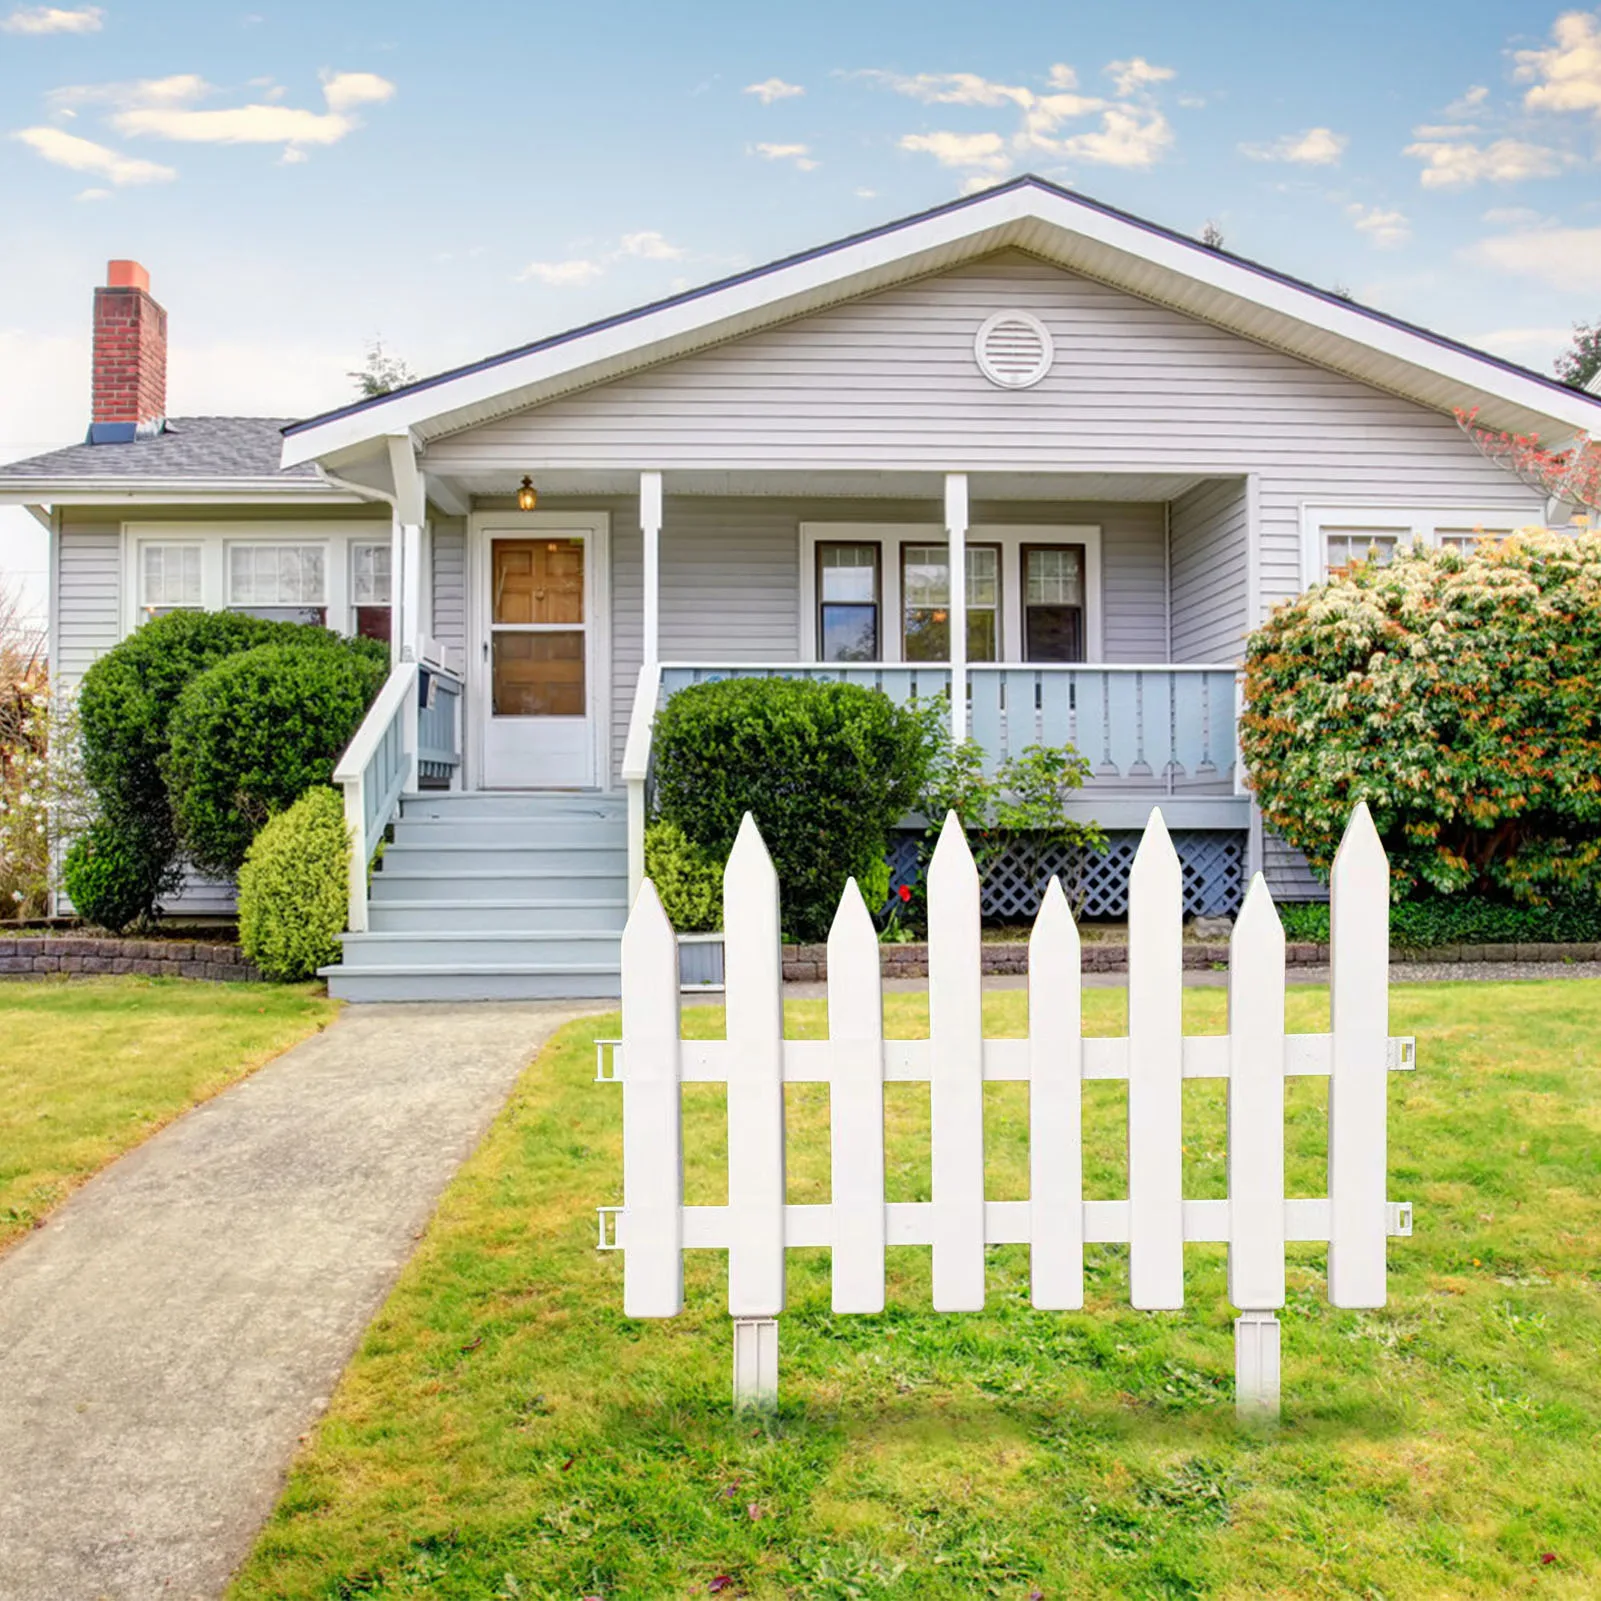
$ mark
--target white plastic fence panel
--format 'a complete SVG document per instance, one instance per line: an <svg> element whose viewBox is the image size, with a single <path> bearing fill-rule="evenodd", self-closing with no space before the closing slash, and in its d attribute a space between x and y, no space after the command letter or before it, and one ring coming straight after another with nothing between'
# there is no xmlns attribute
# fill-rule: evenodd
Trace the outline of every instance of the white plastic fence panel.
<svg viewBox="0 0 1601 1601"><path fill-rule="evenodd" d="M1264 1312L1282 1307L1285 1297L1284 1121L1285 1011L1285 938L1263 875L1255 874L1232 934L1230 950L1227 1163L1230 1224L1228 1263L1229 1299L1237 1308Z"/></svg>
<svg viewBox="0 0 1601 1601"><path fill-rule="evenodd" d="M735 1226L728 1267L729 1311L735 1317L775 1317L785 1305L785 1171L782 978L778 881L771 859L751 815L746 813L725 869L724 896L726 1033L730 1049L727 1085L728 1162L728 1207Z"/></svg>
<svg viewBox="0 0 1601 1601"><path fill-rule="evenodd" d="M1059 880L1052 876L1029 941L1029 1108L1031 1288L1033 1306L1048 1310L1077 1310L1083 1306L1083 1207L1081 1093L1083 1054L1079 935Z"/></svg>
<svg viewBox="0 0 1601 1601"><path fill-rule="evenodd" d="M830 1065L830 1103L833 1311L841 1313L877 1313L885 1305L885 1177L883 1008L877 933L854 878L844 892L828 938L827 986Z"/></svg>
<svg viewBox="0 0 1601 1601"><path fill-rule="evenodd" d="M980 899L979 876L955 812L947 815L928 870L931 1168L935 1233L932 1254L932 1298L935 1311L980 1311L985 1303L985 1248Z"/></svg>
<svg viewBox="0 0 1601 1601"><path fill-rule="evenodd" d="M1348 823L1331 871L1331 1028L1333 1040L1329 1095L1330 1303L1343 1308L1376 1308L1386 1304L1387 1226L1387 1090L1389 869L1378 835L1366 805L1359 804Z"/></svg>
<svg viewBox="0 0 1601 1601"><path fill-rule="evenodd" d="M1128 1158L1131 1305L1148 1311L1183 1307L1182 1082L1182 870L1160 811L1154 809L1131 868L1129 898L1128 1039L1129 1043Z"/></svg>
<svg viewBox="0 0 1601 1601"><path fill-rule="evenodd" d="M653 885L648 880L641 886L621 942L623 1051L630 1068L623 1083L624 1243L624 1314L630 1317L670 1317L683 1310L680 1025L677 941Z"/></svg>

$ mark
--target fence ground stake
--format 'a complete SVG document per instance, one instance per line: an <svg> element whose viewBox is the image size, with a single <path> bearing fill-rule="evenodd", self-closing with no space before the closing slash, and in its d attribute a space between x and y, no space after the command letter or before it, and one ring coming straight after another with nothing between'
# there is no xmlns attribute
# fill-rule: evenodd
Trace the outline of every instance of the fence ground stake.
<svg viewBox="0 0 1601 1601"><path fill-rule="evenodd" d="M1236 1413L1241 1422L1276 1422L1280 1414L1280 1326L1278 1316L1272 1311L1245 1311L1235 1319Z"/></svg>
<svg viewBox="0 0 1601 1601"><path fill-rule="evenodd" d="M733 1397L735 1408L776 1406L778 1398L778 1322L776 1318L736 1318L733 1322Z"/></svg>

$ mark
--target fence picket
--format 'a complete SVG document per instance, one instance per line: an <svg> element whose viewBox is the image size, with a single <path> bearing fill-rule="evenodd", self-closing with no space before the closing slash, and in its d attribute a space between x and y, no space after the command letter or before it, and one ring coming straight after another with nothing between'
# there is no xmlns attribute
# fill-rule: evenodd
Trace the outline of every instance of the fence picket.
<svg viewBox="0 0 1601 1601"><path fill-rule="evenodd" d="M624 1314L629 1317L671 1317L682 1310L683 1297L679 975L676 938L650 879L641 884L621 941L623 1049L630 1067L623 1084L624 1213L621 1236L624 1247Z"/></svg>
<svg viewBox="0 0 1601 1601"><path fill-rule="evenodd" d="M885 1305L884 1070L882 991L877 934L854 877L847 883L828 937L827 985L830 1070L831 1208L833 1228L832 1267L832 1306L838 1313L877 1313Z"/></svg>
<svg viewBox="0 0 1601 1601"><path fill-rule="evenodd" d="M1081 1089L1083 1058L1079 935L1058 877L1051 877L1029 941L1030 1215L1032 1305L1044 1310L1077 1310L1083 1306L1083 1219Z"/></svg>
<svg viewBox="0 0 1601 1601"><path fill-rule="evenodd" d="M1128 1038L1129 1042L1128 1159L1131 1305L1145 1311L1183 1307L1182 1085L1182 871L1160 810L1154 808L1131 868L1129 898Z"/></svg>
<svg viewBox="0 0 1601 1601"><path fill-rule="evenodd" d="M1253 878L1231 938L1228 1005L1229 1051L1227 1160L1230 1231L1228 1262L1229 1300L1238 1308L1264 1312L1282 1307L1285 1298L1284 1119L1285 1011L1285 937L1263 875Z"/></svg>
<svg viewBox="0 0 1601 1601"><path fill-rule="evenodd" d="M982 1310L985 1300L984 1181L980 916L978 874L957 817L951 811L944 823L928 872L931 1159L935 1235L932 1254L932 1299L937 1311Z"/></svg>
<svg viewBox="0 0 1601 1601"><path fill-rule="evenodd" d="M1348 1308L1382 1307L1386 1300L1387 1231L1386 1166L1389 869L1381 843L1366 805L1359 804L1347 825L1331 871L1331 1029L1333 1038L1329 1095L1329 1191L1330 1199L1329 1298L1332 1305Z"/></svg>
<svg viewBox="0 0 1601 1601"><path fill-rule="evenodd" d="M734 1239L729 1252L728 1292L730 1313L736 1317L772 1317L782 1311L785 1303L785 1152L782 1068L783 1025L779 887L773 864L752 816L746 813L724 871L726 1035L731 1048L727 1094L729 1212L734 1221Z"/></svg>

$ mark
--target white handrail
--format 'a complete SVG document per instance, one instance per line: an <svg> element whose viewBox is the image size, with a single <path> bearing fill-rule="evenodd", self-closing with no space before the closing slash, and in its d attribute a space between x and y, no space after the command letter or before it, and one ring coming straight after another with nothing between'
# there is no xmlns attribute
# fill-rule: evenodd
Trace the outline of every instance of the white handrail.
<svg viewBox="0 0 1601 1601"><path fill-rule="evenodd" d="M857 672L949 669L949 663L936 661L918 662L837 662L819 661L789 662L768 660L760 662L663 662L658 670L663 673L686 671L721 672L760 672L767 673L796 671ZM1050 662L968 661L968 671L1004 671L1024 669L1046 672L1174 673L1237 672L1240 664L1233 662L1199 663Z"/></svg>
<svg viewBox="0 0 1601 1601"><path fill-rule="evenodd" d="M644 839L646 823L646 784L649 772L653 727L660 691L662 667L658 664L647 664L640 669L620 774L625 785L627 796L628 892L630 906L644 878Z"/></svg>
<svg viewBox="0 0 1601 1601"><path fill-rule="evenodd" d="M368 925L367 876L371 858L401 792L415 783L416 719L404 713L416 704L417 662L396 663L334 770L333 782L343 790L345 819L350 838L347 923L350 932L366 932ZM378 797L368 794L368 772L399 722L400 770L389 794ZM368 817L377 800L377 810L390 815Z"/></svg>

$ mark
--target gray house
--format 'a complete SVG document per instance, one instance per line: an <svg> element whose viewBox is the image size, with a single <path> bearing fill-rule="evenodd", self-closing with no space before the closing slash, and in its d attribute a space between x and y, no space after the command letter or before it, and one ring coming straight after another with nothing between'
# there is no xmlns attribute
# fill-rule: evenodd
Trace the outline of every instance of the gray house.
<svg viewBox="0 0 1601 1601"><path fill-rule="evenodd" d="M345 961L330 979L349 998L610 993L617 987L617 934L641 866L654 711L682 684L729 673L797 673L949 698L952 722L998 758L1035 740L1073 741L1095 770L1081 803L1113 836L1090 904L1116 912L1132 834L1159 803L1186 859L1192 908L1228 909L1257 865L1281 894L1318 893L1303 864L1256 826L1235 751L1236 671L1245 635L1269 610L1357 554L1410 541L1456 542L1545 520L1541 498L1478 454L1452 413L1472 406L1488 424L1560 440L1601 420L1600 399L1037 180L1028 178L309 420L164 418L164 316L128 263L97 296L97 409L89 443L0 469L0 496L31 506L52 531L52 665L67 683L144 617L173 606L236 607L390 637L393 675L338 772L358 839ZM390 823L396 832L369 895L361 868ZM192 886L189 905L220 904L227 886Z"/></svg>

